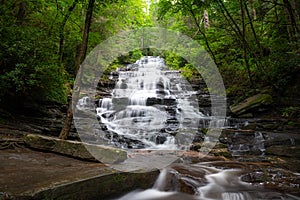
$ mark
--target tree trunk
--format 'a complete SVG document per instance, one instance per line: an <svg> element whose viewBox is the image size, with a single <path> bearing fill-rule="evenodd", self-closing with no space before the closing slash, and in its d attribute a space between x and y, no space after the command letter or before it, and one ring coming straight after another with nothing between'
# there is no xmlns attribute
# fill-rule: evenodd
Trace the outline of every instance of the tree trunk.
<svg viewBox="0 0 300 200"><path fill-rule="evenodd" d="M285 6L288 17L288 20L289 22L287 26L288 31L290 39L292 45L294 50L298 50L298 41L297 37L299 37L298 34L300 33L299 28L297 24L297 16L296 18L297 13L295 9L294 9L292 5L289 1L290 0L283 0L284 6Z"/></svg>
<svg viewBox="0 0 300 200"><path fill-rule="evenodd" d="M68 8L67 14L65 15L60 28L59 33L60 40L59 45L59 63L61 63L63 58L63 54L64 40L64 29L67 22L71 14L79 0L75 0L72 5Z"/></svg>
<svg viewBox="0 0 300 200"><path fill-rule="evenodd" d="M77 73L79 69L80 65L83 61L86 55L88 42L89 32L92 19L93 10L94 6L95 0L89 0L87 13L86 14L85 25L83 33L83 36L82 43L80 48L79 55L76 59L75 66L75 72Z"/></svg>
<svg viewBox="0 0 300 200"><path fill-rule="evenodd" d="M207 38L205 32L201 30L201 24L199 23L197 18L193 10L194 9L191 9L190 5L185 2L184 3L185 5L189 11L192 16L194 21L196 25L198 30L203 37L208 51L212 57L213 60L216 65L218 66L217 60L214 54L214 53L211 48Z"/></svg>
<svg viewBox="0 0 300 200"><path fill-rule="evenodd" d="M251 86L252 88L254 85L252 78L250 66L248 58L247 48L246 35L246 31L245 16L245 12L243 4L243 0L239 0L240 6L241 15L242 29L242 35L241 35L243 39L242 41L243 45L243 55L245 62L246 67L248 76Z"/></svg>
<svg viewBox="0 0 300 200"><path fill-rule="evenodd" d="M19 3L18 7L19 9L17 15L17 23L20 27L23 23L26 15L26 9L27 5L26 1L23 1Z"/></svg>
<svg viewBox="0 0 300 200"><path fill-rule="evenodd" d="M76 75L78 71L81 63L82 63L86 55L87 49L88 39L89 33L92 17L95 0L89 0L87 12L86 14L85 25L83 32L83 35L82 44L80 45L79 52L76 57L75 68ZM73 93L73 97L69 102L67 117L64 123L64 125L60 133L59 138L62 139L67 139L70 131L73 120L73 116L72 105L74 105L74 99L78 99L76 98L79 94L78 93L79 89L74 89Z"/></svg>
<svg viewBox="0 0 300 200"><path fill-rule="evenodd" d="M67 116L62 129L59 136L60 139L67 139L72 125L73 120L72 103L72 99L71 95L68 99L68 105Z"/></svg>

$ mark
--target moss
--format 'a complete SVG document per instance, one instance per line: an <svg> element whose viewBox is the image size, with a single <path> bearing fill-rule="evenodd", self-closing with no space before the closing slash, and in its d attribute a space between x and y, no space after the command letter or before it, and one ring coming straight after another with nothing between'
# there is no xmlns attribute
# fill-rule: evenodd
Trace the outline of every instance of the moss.
<svg viewBox="0 0 300 200"><path fill-rule="evenodd" d="M123 150L110 147L106 146L88 144L74 141L62 140L61 139L32 134L28 134L24 136L23 140L25 144L32 148L41 149L39 150L49 151L86 160L99 161L106 163L116 163L121 162L127 159L127 152Z"/></svg>
<svg viewBox="0 0 300 200"><path fill-rule="evenodd" d="M26 135L24 135L23 140L25 143L26 144L34 148L43 148L43 150L52 150L56 144L57 143L53 140L49 140L45 138L41 137L37 136L39 135L28 134ZM34 144L33 146L30 144Z"/></svg>
<svg viewBox="0 0 300 200"><path fill-rule="evenodd" d="M272 104L273 102L272 96L268 94L257 94L257 95L250 97L236 105L237 106L230 106L230 109L234 114L239 115L243 114L250 110L254 108L266 106Z"/></svg>

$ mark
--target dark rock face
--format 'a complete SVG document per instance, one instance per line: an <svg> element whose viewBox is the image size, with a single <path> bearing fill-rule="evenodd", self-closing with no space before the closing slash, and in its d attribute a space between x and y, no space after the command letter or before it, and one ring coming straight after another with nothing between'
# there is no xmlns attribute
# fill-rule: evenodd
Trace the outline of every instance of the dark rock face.
<svg viewBox="0 0 300 200"><path fill-rule="evenodd" d="M233 156L254 155L263 155L265 151L265 147L264 144L265 140L265 136L261 132L249 131L243 131L235 130L227 129L229 130L224 129L219 139L222 143L227 144L230 151Z"/></svg>
<svg viewBox="0 0 300 200"><path fill-rule="evenodd" d="M275 146L271 146L267 148L266 149L266 154L269 155L274 155L278 156L294 158L295 159L299 159L300 157L300 147L298 146L293 146L277 145L273 145Z"/></svg>
<svg viewBox="0 0 300 200"><path fill-rule="evenodd" d="M142 149L148 147L145 144L140 141L136 139L127 137L123 135L119 135L116 133L111 131L107 131L106 136L116 147L120 148L137 149Z"/></svg>
<svg viewBox="0 0 300 200"><path fill-rule="evenodd" d="M44 111L36 111L39 113L31 113L31 115L27 115L28 113L17 114L15 113L11 115L11 117L6 118L1 121L1 124L11 127L20 131L25 132L36 133L51 136L58 136L63 126L65 119L67 111L66 105L54 104L46 104L40 105ZM72 125L70 134L69 139L79 139L75 129L74 125Z"/></svg>
<svg viewBox="0 0 300 200"><path fill-rule="evenodd" d="M163 105L170 106L175 105L177 104L176 99L168 98L156 98L152 97L154 98L150 97L152 98L147 98L146 105L148 106L159 105Z"/></svg>
<svg viewBox="0 0 300 200"><path fill-rule="evenodd" d="M257 167L254 171L246 174L241 177L241 180L252 184L257 185L263 184L265 188L269 189L273 189L286 193L292 192L293 193L297 192L297 188L300 184L299 177L292 172L284 169L277 169L270 167L266 168L262 167Z"/></svg>

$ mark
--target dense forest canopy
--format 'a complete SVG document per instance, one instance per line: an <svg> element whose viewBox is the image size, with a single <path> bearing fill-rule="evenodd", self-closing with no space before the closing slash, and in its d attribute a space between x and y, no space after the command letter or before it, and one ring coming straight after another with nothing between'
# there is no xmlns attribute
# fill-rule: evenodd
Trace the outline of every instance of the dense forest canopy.
<svg viewBox="0 0 300 200"><path fill-rule="evenodd" d="M104 40L120 31L152 26L157 26L180 31L197 41L207 50L221 72L227 89L228 95L240 100L258 89L268 89L275 95L289 96L290 93L299 94L300 50L300 2L295 0L235 0L231 1L219 0L154 0L150 1L138 0L103 0L78 0L52 1L38 0L34 1L14 0L2 1L0 8L0 34L1 38L0 83L1 90L0 101L2 105L20 105L24 102L53 102L66 103L68 94L76 74L76 62L83 40L87 41L87 53ZM160 52L169 66L182 70L187 78L191 79L197 75L194 68L182 58L172 52ZM86 29L88 9L92 3L92 9L90 26ZM141 50L130 54L136 57L146 51ZM84 37L85 29L87 32L88 37Z"/></svg>
<svg viewBox="0 0 300 200"><path fill-rule="evenodd" d="M1 102L7 102L20 103L23 101L47 101L66 102L67 98L69 84L73 82L75 75L75 70L74 66L79 47L82 41L83 30L85 25L85 17L88 7L89 2L84 0L48 1L41 0L35 1L29 1L9 0L1 3L0 32L1 37L0 86L2 91L0 95ZM129 0L125 1L111 0L105 1L94 1L93 15L91 25L89 31L88 52L108 37L115 34L120 31L152 24L149 18L146 16L143 10L145 3L141 1Z"/></svg>
<svg viewBox="0 0 300 200"><path fill-rule="evenodd" d="M290 81L294 81L299 70L299 12L300 7L298 1L272 1L254 0L224 1L220 0L214 1L204 1L182 0L174 1L162 0L157 3L158 8L156 14L162 26L182 31L184 33L197 40L205 47L220 69L223 74L225 82L231 81L228 85L228 91L232 90L237 91L235 87L248 86L255 88L265 86L271 86L280 92L286 91L286 87L290 84Z"/></svg>

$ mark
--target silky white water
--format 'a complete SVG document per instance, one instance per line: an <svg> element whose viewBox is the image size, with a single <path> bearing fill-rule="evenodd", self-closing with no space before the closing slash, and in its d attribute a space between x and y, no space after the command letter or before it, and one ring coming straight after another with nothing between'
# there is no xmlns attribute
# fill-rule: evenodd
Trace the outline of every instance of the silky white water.
<svg viewBox="0 0 300 200"><path fill-rule="evenodd" d="M285 200L298 200L299 198L293 195L287 194L282 194L276 191L267 190L262 187L253 186L252 184L241 181L242 169L222 169L207 165L207 163L197 163L199 164L186 165L182 168L186 169L184 174L181 174L174 169L170 168L161 170L161 172L152 188L145 190L139 190L133 191L117 199L118 200L191 200L272 200L276 199ZM192 195L187 194L177 191L176 183L174 189L170 189L170 174L175 174L177 180L184 181L186 185L188 185L194 188L194 194ZM203 174L196 177L192 175L186 174L187 170L191 174Z"/></svg>
<svg viewBox="0 0 300 200"><path fill-rule="evenodd" d="M139 141L141 146L145 149L168 149L189 148L199 127L200 119L207 119L209 118L199 111L196 95L192 88L186 80L180 76L180 71L173 71L167 69L162 58L149 56L142 58L132 65L122 70L117 71L119 75L115 87L112 91L110 96L101 99L96 110L101 123L107 127L107 132L111 132L110 140L113 145L124 148L132 148L133 145L129 145L116 138L121 135L126 141L130 140Z"/></svg>

